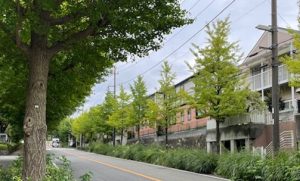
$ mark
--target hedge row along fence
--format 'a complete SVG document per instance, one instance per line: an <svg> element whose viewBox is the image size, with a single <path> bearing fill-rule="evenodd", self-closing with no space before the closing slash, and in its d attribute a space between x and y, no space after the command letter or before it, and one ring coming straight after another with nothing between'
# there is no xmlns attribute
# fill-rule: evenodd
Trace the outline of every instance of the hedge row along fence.
<svg viewBox="0 0 300 181"><path fill-rule="evenodd" d="M154 145L150 146L137 145L119 146L114 147L110 145L98 143L92 143L84 150L96 153L111 156L132 160L170 167L189 171L198 173L209 174L213 174L233 180L254 181L264 180L265 181L300 181L300 152L295 152L291 153L283 152L279 154L274 158L268 158L262 159L258 156L245 152L230 154L225 154L220 156L215 154L210 154L203 150L195 149L175 148L177 149L166 149L162 147Z"/></svg>

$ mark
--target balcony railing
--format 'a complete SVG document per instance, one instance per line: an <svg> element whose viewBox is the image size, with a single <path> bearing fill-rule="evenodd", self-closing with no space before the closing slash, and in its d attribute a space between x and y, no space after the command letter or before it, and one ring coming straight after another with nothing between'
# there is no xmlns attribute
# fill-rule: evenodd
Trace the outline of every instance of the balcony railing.
<svg viewBox="0 0 300 181"><path fill-rule="evenodd" d="M272 117L271 113L267 112L254 112L252 113L248 113L235 116L229 118L220 124L220 128L222 128L235 125L241 125L250 123L259 124L272 124ZM216 124L215 120L210 120L208 121L207 122L207 130L214 129L216 129Z"/></svg>
<svg viewBox="0 0 300 181"><path fill-rule="evenodd" d="M260 73L249 78L250 89L257 91L264 89L269 88L272 86L272 71L270 68L262 73ZM279 84L282 84L288 82L290 76L287 69L286 65L280 65L278 68L278 80Z"/></svg>
<svg viewBox="0 0 300 181"><path fill-rule="evenodd" d="M207 121L204 117L204 119L199 119L194 121L190 121L182 123L178 123L174 125L170 125L170 127L168 129L168 133L176 133L190 130L195 129L197 129L202 128L206 126ZM148 127L147 129L142 129L140 130L140 134L142 137L153 136L156 134L156 130L157 129Z"/></svg>

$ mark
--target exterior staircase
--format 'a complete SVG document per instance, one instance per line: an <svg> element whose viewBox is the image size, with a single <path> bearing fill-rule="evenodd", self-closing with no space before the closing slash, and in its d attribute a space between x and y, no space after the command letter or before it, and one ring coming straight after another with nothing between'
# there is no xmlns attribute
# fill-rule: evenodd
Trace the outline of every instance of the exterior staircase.
<svg viewBox="0 0 300 181"><path fill-rule="evenodd" d="M295 145L294 144L294 135L293 130L288 130L290 131L284 131L280 133L280 149L293 149ZM264 154L267 155L272 155L273 153L273 142L271 141L265 148L264 150Z"/></svg>

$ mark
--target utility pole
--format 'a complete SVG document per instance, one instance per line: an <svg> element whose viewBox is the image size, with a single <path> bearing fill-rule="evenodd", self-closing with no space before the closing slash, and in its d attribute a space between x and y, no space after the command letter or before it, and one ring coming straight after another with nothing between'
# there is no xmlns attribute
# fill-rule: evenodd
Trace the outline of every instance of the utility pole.
<svg viewBox="0 0 300 181"><path fill-rule="evenodd" d="M273 128L273 150L276 154L279 150L280 145L279 130L279 96L278 75L278 64L279 66L278 57L278 37L277 16L277 0L272 0L272 110L274 123Z"/></svg>
<svg viewBox="0 0 300 181"><path fill-rule="evenodd" d="M273 152L276 153L278 152L280 147L279 118L279 95L278 74L278 68L279 64L278 57L278 37L277 16L277 0L272 0L271 11L272 11L271 16L272 21L272 25L271 27L269 26L259 25L255 28L262 30L267 31L272 33L272 43L271 47L261 47L259 48L265 49L272 50L272 64L271 62L272 70L272 116L274 124L273 125L273 133L272 137L273 147Z"/></svg>
<svg viewBox="0 0 300 181"><path fill-rule="evenodd" d="M114 82L114 86L113 84L114 90L114 99L116 99L116 66L114 66L113 70ZM115 146L115 142L116 138L115 140L116 134L116 130L113 126L113 146Z"/></svg>

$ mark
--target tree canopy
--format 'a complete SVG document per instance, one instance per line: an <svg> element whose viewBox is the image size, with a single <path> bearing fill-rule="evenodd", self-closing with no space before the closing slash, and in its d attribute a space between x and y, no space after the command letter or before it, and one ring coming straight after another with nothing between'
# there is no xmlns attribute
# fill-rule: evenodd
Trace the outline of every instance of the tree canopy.
<svg viewBox="0 0 300 181"><path fill-rule="evenodd" d="M135 114L131 114L131 119L133 123L137 128L138 138L139 141L140 137L140 128L145 122L146 115L147 109L147 105L146 103L148 98L147 95L147 89L142 77L138 75L137 79L132 86L130 86L132 97L133 99L131 104L132 108L131 112Z"/></svg>
<svg viewBox="0 0 300 181"><path fill-rule="evenodd" d="M251 92L244 81L243 76L237 66L238 61L240 60L241 56L238 52L239 48L237 42L231 42L228 40L230 31L230 26L229 19L227 18L224 20L220 20L207 27L206 32L208 36L207 40L207 44L204 48L200 48L194 45L195 50L193 50L195 57L195 61L196 63L192 70L194 71L195 76L193 79L194 85L195 83L193 100L197 110L201 112L203 117L209 117L215 119L216 123L216 140L217 152L220 152L220 135L219 124L227 118L247 111L249 107L250 103L248 103L249 97L253 101L252 99L257 98L256 93ZM258 103L262 102L258 99L251 103Z"/></svg>
<svg viewBox="0 0 300 181"><path fill-rule="evenodd" d="M292 78L291 76L290 84L291 86L300 87L300 76L299 78L300 71L300 57L299 53L297 53L290 56L286 56L282 59L285 64L287 65L288 69L289 72L293 74ZM298 31L290 30L292 31L290 31L293 36L293 45L296 50L299 50L300 48L300 35ZM298 24L300 21L300 17L298 17Z"/></svg>
<svg viewBox="0 0 300 181"><path fill-rule="evenodd" d="M69 108L69 104L77 104L82 101L98 78L103 76L107 67L111 66L113 62L124 61L131 55L144 56L150 51L158 49L165 33L170 33L172 29L190 22L186 17L186 12L181 9L178 0L169 0L131 1L123 0L114 2L98 0L79 1L67 0L15 0L11 1L0 0L0 50L2 59L8 59L9 66L13 67L10 62L16 62L24 65L25 76L28 80L26 88L26 102L22 110L24 117L23 125L25 146L24 150L23 179L41 180L45 173L45 146L47 127L46 120L57 120L72 112L73 105ZM72 94L65 90L75 88L72 86L80 86L81 92ZM79 71L80 75L75 74L69 69ZM51 103L48 110L46 116L46 105ZM86 67L96 67L95 71ZM81 84L84 80L88 84Z"/></svg>

